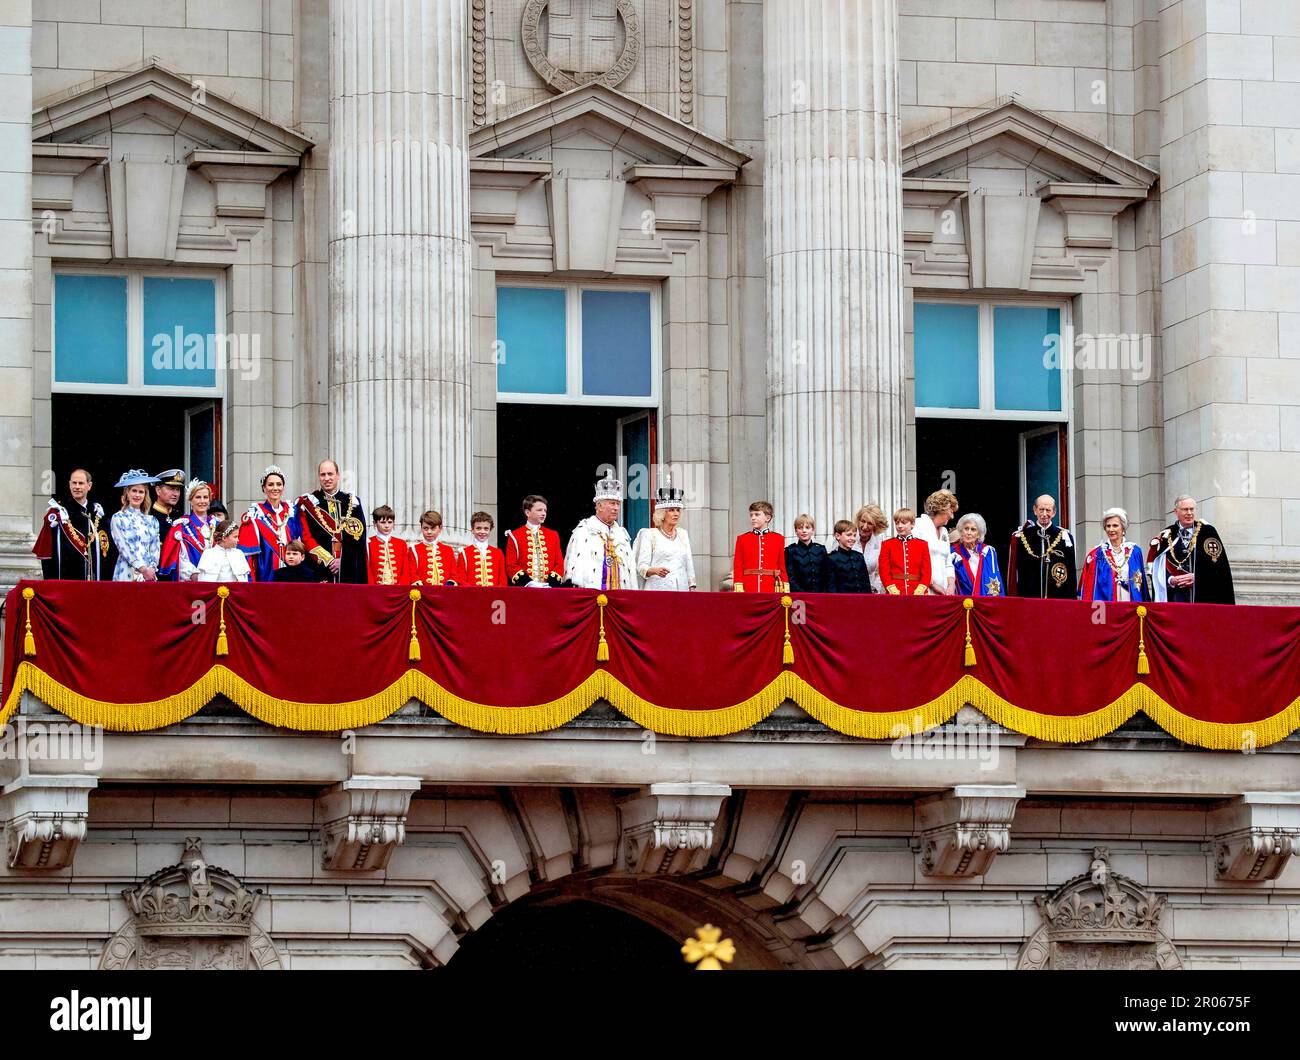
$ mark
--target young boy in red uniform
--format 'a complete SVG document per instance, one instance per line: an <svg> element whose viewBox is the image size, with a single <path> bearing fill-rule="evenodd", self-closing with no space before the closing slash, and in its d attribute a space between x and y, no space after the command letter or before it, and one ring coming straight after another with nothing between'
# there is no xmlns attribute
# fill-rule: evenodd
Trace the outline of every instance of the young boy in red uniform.
<svg viewBox="0 0 1300 1060"><path fill-rule="evenodd" d="M504 556L501 550L487 543L494 527L494 521L489 513L479 511L471 515L471 525L474 541L462 549L458 558L458 579L461 585L489 587L506 585Z"/></svg>
<svg viewBox="0 0 1300 1060"><path fill-rule="evenodd" d="M751 530L738 536L733 560L733 588L735 592L787 592L789 581L785 560L785 544L783 536L769 528L773 517L773 507L768 501L755 501L749 507Z"/></svg>
<svg viewBox="0 0 1300 1060"><path fill-rule="evenodd" d="M368 540L368 580L371 585L410 585L409 548L405 541L392 535L395 521L395 511L387 505L381 505L372 511L372 522L377 532Z"/></svg>
<svg viewBox="0 0 1300 1060"><path fill-rule="evenodd" d="M451 545L437 541L443 527L443 517L437 511L429 510L421 516L420 524L422 540L411 546L412 579L410 585L458 585L458 560L455 550Z"/></svg>
<svg viewBox="0 0 1300 1060"><path fill-rule="evenodd" d="M886 592L895 595L927 595L931 577L929 545L922 539L913 537L915 514L910 508L900 508L892 514L897 536L882 542L879 560L879 575Z"/></svg>
<svg viewBox="0 0 1300 1060"><path fill-rule="evenodd" d="M508 582L511 586L557 587L564 579L564 560L557 532L543 526L547 513L547 500L539 495L528 495L522 502L526 521L524 526L511 531L507 536L505 562Z"/></svg>

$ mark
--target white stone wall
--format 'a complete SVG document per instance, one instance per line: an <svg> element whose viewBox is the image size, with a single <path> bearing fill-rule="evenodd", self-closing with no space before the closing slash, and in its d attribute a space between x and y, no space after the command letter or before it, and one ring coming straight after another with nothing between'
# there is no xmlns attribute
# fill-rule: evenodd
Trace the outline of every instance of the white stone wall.
<svg viewBox="0 0 1300 1060"><path fill-rule="evenodd" d="M155 56L174 69L203 80L211 90L285 125L294 124L294 0L33 0L33 92L37 100L93 79L98 74L125 69Z"/></svg>
<svg viewBox="0 0 1300 1060"><path fill-rule="evenodd" d="M32 25L30 0L0 4L0 395L0 435L6 443L0 462L0 573L7 582L31 568L25 545L31 529L30 494L32 487L34 414L33 391L33 249L31 235L32 160L30 152L32 87Z"/></svg>
<svg viewBox="0 0 1300 1060"><path fill-rule="evenodd" d="M1164 407L1168 494L1190 493L1201 499L1201 514L1220 529L1241 580L1265 597L1292 594L1300 568L1300 500L1295 499L1300 470L1300 351L1296 293L1300 275L1300 218L1295 206L1300 179L1300 10L1289 4L1179 0L1161 11L1163 224L1162 267L1166 361Z"/></svg>

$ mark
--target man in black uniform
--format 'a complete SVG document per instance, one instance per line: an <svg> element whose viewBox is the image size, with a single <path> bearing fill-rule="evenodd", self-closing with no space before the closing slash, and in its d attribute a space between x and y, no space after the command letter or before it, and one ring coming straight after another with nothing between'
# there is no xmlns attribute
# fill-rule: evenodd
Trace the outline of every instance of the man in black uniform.
<svg viewBox="0 0 1300 1060"><path fill-rule="evenodd" d="M368 583L368 561L364 507L356 495L339 489L339 470L335 461L326 459L318 465L319 489L299 498L296 504L302 524L304 540L318 581L363 584Z"/></svg>
<svg viewBox="0 0 1300 1060"><path fill-rule="evenodd" d="M186 473L180 469L170 469L157 474L158 481L155 487L155 502L148 513L158 522L160 543L165 540L167 534L172 527L173 519L183 513L177 509L186 483ZM158 581L178 581L179 568L174 568L167 574L158 571Z"/></svg>
<svg viewBox="0 0 1300 1060"><path fill-rule="evenodd" d="M1156 601L1218 603L1235 604L1233 579L1226 551L1215 527L1196 518L1196 500L1184 494L1175 501L1174 510L1177 520L1150 542L1148 557Z"/></svg>
<svg viewBox="0 0 1300 1060"><path fill-rule="evenodd" d="M1009 595L1034 598L1077 599L1075 547L1071 532L1055 523L1056 502L1049 494L1037 498L1034 508L1035 520L1030 520L1014 533L1011 540L1009 562Z"/></svg>
<svg viewBox="0 0 1300 1060"><path fill-rule="evenodd" d="M93 480L87 470L78 468L70 475L67 496L52 498L32 552L42 559L43 578L70 580L111 580L113 567L104 563L109 551L108 525L101 505L88 499Z"/></svg>

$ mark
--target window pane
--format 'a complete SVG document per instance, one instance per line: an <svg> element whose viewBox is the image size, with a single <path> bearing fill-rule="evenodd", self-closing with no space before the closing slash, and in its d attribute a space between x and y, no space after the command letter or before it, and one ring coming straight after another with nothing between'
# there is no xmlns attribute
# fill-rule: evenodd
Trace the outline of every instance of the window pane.
<svg viewBox="0 0 1300 1060"><path fill-rule="evenodd" d="M650 292L640 291L583 290L582 295L582 339L583 393L587 395L614 396L650 396L652 391Z"/></svg>
<svg viewBox="0 0 1300 1060"><path fill-rule="evenodd" d="M126 384L128 380L127 349L127 280L125 276L109 276L57 274L55 278L55 310L54 333L56 383L85 383Z"/></svg>
<svg viewBox="0 0 1300 1060"><path fill-rule="evenodd" d="M143 282L144 382L146 386L176 386L209 387L216 386L216 364L243 364L242 358L251 356L253 350L235 345L239 341L250 343L248 336L217 336L215 316L215 282L211 279L193 279L145 276Z"/></svg>
<svg viewBox="0 0 1300 1060"><path fill-rule="evenodd" d="M1047 494L1054 498L1060 499L1060 465L1059 432L1055 428L1049 432L1029 432L1024 435L1025 457L1025 519L1034 519L1033 507L1038 497ZM1058 499L1058 517L1060 512Z"/></svg>
<svg viewBox="0 0 1300 1060"><path fill-rule="evenodd" d="M650 525L650 502L648 494L648 487L650 480L649 415L640 415L620 425L622 452L625 459L624 482L626 500L623 512L625 527L631 537L635 538L638 531Z"/></svg>
<svg viewBox="0 0 1300 1060"><path fill-rule="evenodd" d="M1061 411L1061 365L1060 310L1055 308L996 306L994 314L995 408L1005 410Z"/></svg>
<svg viewBox="0 0 1300 1060"><path fill-rule="evenodd" d="M916 395L915 401L918 408L978 409L980 405L979 386L979 306L916 302L914 306L914 356Z"/></svg>
<svg viewBox="0 0 1300 1060"><path fill-rule="evenodd" d="M499 393L565 394L566 389L566 354L565 291L555 289L498 287L497 292L497 388Z"/></svg>

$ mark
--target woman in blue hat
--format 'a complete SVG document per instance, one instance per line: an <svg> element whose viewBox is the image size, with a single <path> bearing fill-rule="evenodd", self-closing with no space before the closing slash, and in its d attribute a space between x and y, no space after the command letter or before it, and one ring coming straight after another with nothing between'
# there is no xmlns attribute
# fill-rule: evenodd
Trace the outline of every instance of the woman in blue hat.
<svg viewBox="0 0 1300 1060"><path fill-rule="evenodd" d="M157 521L148 514L149 493L148 486L157 483L158 479L142 470L128 470L115 485L123 490L121 497L121 510L113 515L110 521L110 532L119 553L113 577L114 581L156 581L161 545Z"/></svg>

